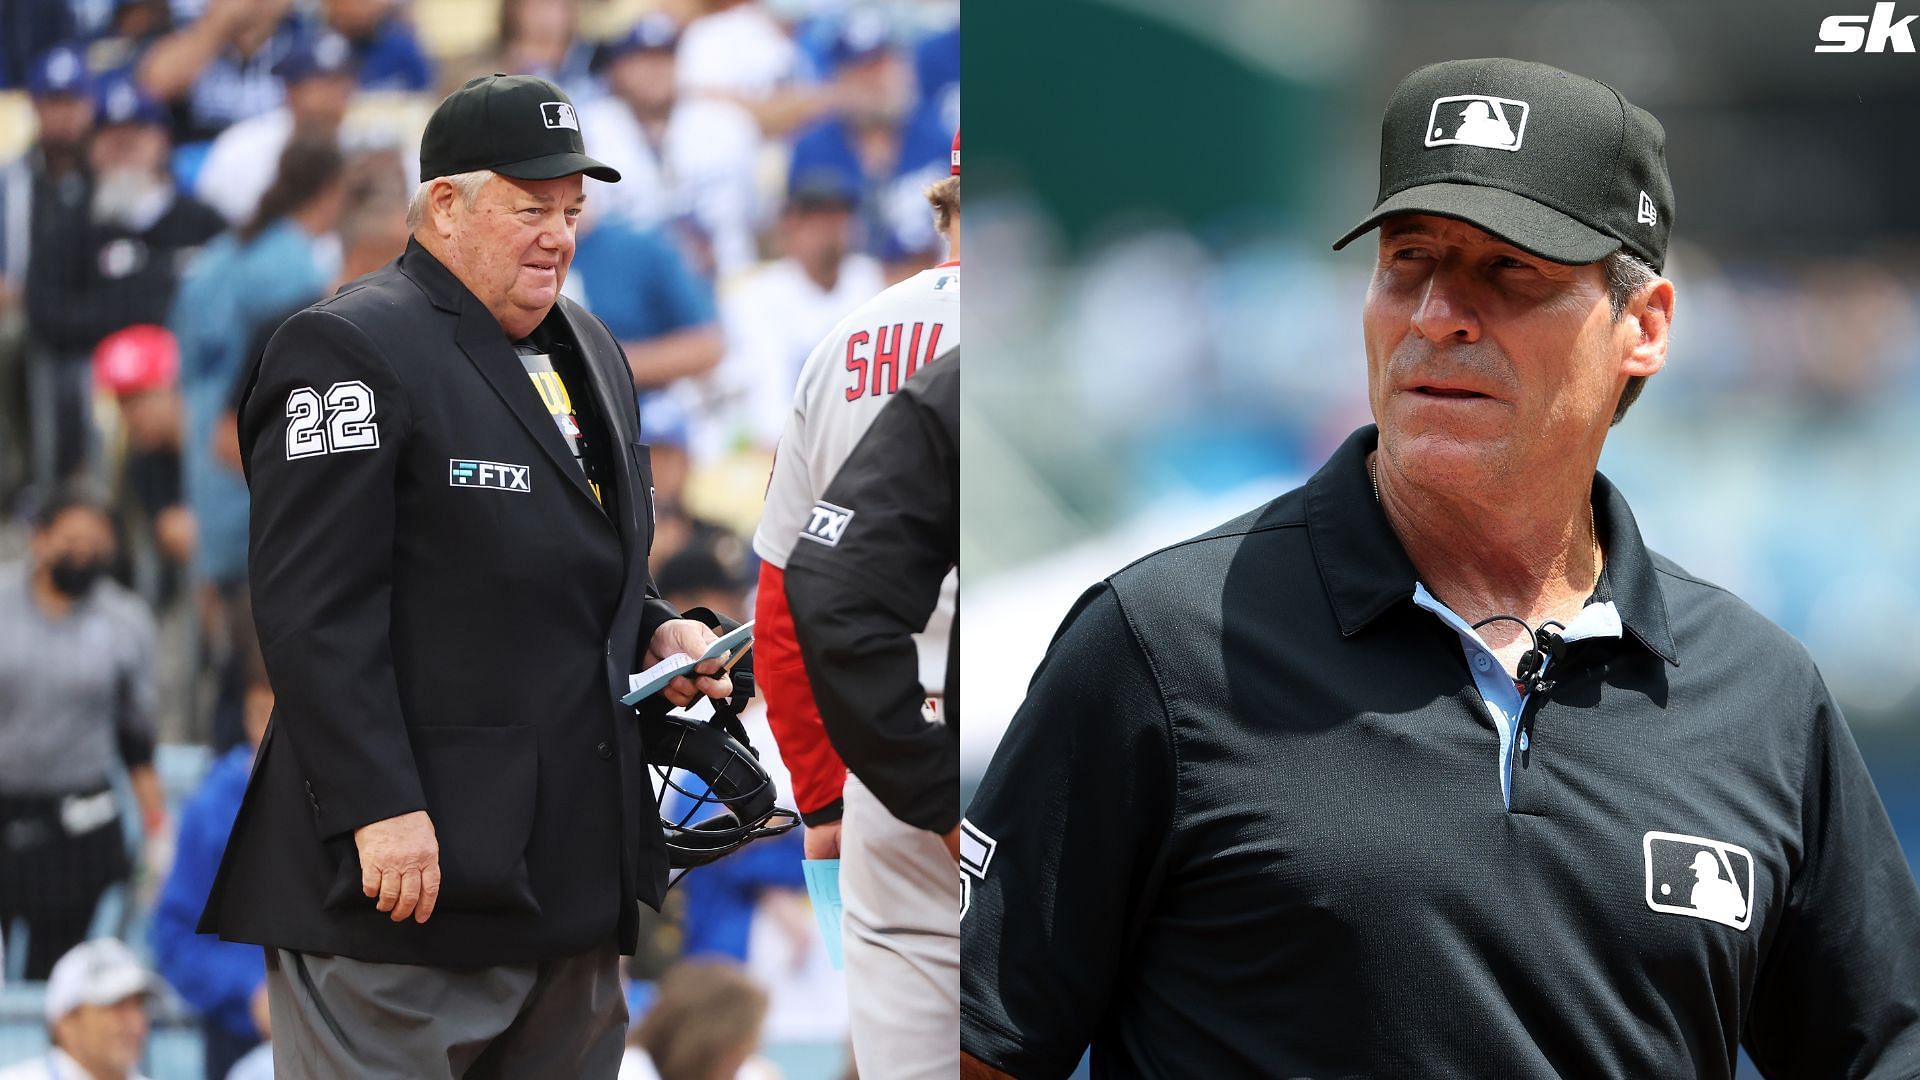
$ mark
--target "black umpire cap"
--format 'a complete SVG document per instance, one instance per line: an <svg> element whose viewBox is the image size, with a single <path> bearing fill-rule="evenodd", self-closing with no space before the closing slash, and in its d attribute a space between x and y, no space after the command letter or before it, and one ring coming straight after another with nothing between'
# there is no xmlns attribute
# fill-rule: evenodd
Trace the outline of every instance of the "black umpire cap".
<svg viewBox="0 0 1920 1080"><path fill-rule="evenodd" d="M441 102L428 121L421 144L420 175L423 180L486 169L519 180L547 180L578 173L609 183L621 180L618 171L586 155L577 114L568 96L554 84L534 76L493 74L472 79Z"/></svg>
<svg viewBox="0 0 1920 1080"><path fill-rule="evenodd" d="M1383 117L1379 194L1375 210L1332 246L1337 250L1394 214L1431 214L1465 221L1539 257L1565 264L1593 263L1623 247L1659 271L1664 265L1674 206L1660 122L1607 85L1539 63L1493 58L1443 62L1415 70L1396 88Z"/></svg>

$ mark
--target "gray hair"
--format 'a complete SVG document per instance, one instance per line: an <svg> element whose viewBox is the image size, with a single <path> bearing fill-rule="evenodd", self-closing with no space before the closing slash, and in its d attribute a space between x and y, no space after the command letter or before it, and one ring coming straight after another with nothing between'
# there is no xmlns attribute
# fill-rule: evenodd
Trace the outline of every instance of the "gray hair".
<svg viewBox="0 0 1920 1080"><path fill-rule="evenodd" d="M406 227L409 233L415 232L425 220L429 195L433 184L438 178L450 182L461 196L466 207L471 208L481 188L497 174L489 170L479 170L423 180L416 189L409 201L406 214Z"/></svg>
<svg viewBox="0 0 1920 1080"><path fill-rule="evenodd" d="M1661 279L1660 273L1622 247L1603 259L1602 268L1607 281L1608 301L1613 317L1619 319L1634 295L1646 286ZM1632 376L1626 383L1609 425L1618 425L1644 388L1648 376Z"/></svg>

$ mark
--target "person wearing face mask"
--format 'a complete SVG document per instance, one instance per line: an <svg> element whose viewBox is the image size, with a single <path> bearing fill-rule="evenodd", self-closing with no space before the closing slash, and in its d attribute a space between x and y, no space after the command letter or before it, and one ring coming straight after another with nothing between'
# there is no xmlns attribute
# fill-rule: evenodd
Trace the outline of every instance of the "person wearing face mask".
<svg viewBox="0 0 1920 1080"><path fill-rule="evenodd" d="M36 415L54 418L60 450L55 480L65 480L88 456L87 425L91 352L106 335L133 324L163 322L185 266L225 225L212 208L174 187L168 165L171 148L164 111L123 75L102 80L95 91L96 127L87 144L87 162L93 181L83 212L68 217L47 258L36 263L27 283L28 315L36 340L47 350L51 371L35 404Z"/></svg>
<svg viewBox="0 0 1920 1080"><path fill-rule="evenodd" d="M56 959L84 939L100 897L109 885L126 879L130 868L111 778L124 765L150 838L165 826L161 789L152 764L156 697L154 627L151 613L135 595L106 576L115 556L115 539L106 510L87 495L73 494L52 501L35 520L27 565L0 569L0 927L24 919L28 932L25 978L47 979Z"/></svg>

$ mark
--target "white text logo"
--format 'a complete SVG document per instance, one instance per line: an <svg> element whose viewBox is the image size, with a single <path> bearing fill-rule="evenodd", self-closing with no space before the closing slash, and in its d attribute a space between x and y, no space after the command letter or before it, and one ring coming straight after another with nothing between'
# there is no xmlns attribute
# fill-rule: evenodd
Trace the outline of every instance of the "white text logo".
<svg viewBox="0 0 1920 1080"><path fill-rule="evenodd" d="M984 879L997 847L997 841L965 819L960 825L959 862L962 890L961 917L965 917L970 905L973 878Z"/></svg>
<svg viewBox="0 0 1920 1080"><path fill-rule="evenodd" d="M816 504L812 509L810 518L801 535L806 538L830 546L836 546L854 515L854 511L824 501Z"/></svg>
<svg viewBox="0 0 1920 1080"><path fill-rule="evenodd" d="M1721 841L1689 835L1649 831L1642 840L1645 865L1645 899L1651 910L1711 920L1744 932L1750 922L1754 892L1754 860L1748 849Z"/></svg>
<svg viewBox="0 0 1920 1080"><path fill-rule="evenodd" d="M1819 43L1813 48L1816 53L1851 53L1855 52L1880 53L1890 50L1902 53L1914 53L1915 47L1909 26L1917 16L1910 15L1895 21L1893 17L1896 5L1892 0L1875 3L1872 15L1838 15L1826 17L1820 24Z"/></svg>
<svg viewBox="0 0 1920 1080"><path fill-rule="evenodd" d="M1461 95L1439 98L1433 103L1425 133L1425 146L1468 145L1511 151L1520 150L1530 109L1526 102L1483 95Z"/></svg>
<svg viewBox="0 0 1920 1080"><path fill-rule="evenodd" d="M487 461L452 459L449 464L449 486L488 488L505 491L530 492L530 470L528 466Z"/></svg>
<svg viewBox="0 0 1920 1080"><path fill-rule="evenodd" d="M1647 192L1641 190L1639 197L1637 216L1637 221L1642 224L1651 225L1657 224L1657 213L1653 201Z"/></svg>

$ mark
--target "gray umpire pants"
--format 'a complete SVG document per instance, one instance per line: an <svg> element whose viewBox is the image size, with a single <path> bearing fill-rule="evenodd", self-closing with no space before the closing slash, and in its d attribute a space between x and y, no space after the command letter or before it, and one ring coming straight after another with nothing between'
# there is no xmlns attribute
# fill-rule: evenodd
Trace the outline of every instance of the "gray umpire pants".
<svg viewBox="0 0 1920 1080"><path fill-rule="evenodd" d="M275 1080L375 1080L475 1080L544 1077L614 1078L618 1074L628 1014L619 975L617 946L611 943L564 960L466 971L369 962L268 948L267 967Z"/></svg>
<svg viewBox="0 0 1920 1080"><path fill-rule="evenodd" d="M960 870L939 835L905 824L893 816L857 778L849 774L844 786L841 861L843 953L855 1065L862 1080L950 1080L959 1074Z"/></svg>

